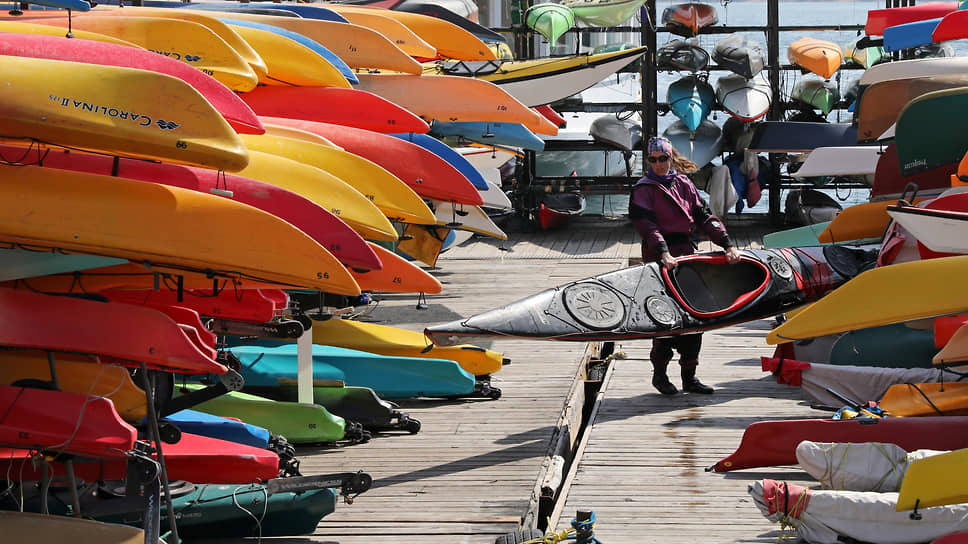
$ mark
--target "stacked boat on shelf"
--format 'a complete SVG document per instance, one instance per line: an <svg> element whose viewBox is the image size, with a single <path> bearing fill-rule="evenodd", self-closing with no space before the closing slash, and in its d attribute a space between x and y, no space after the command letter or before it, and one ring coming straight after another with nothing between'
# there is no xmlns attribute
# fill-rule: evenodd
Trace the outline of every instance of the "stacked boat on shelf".
<svg viewBox="0 0 968 544"><path fill-rule="evenodd" d="M558 130L548 118L483 78L425 74L419 61L494 62L495 53L465 25L400 10L252 3L239 13L228 3L146 8L91 7L80 1L71 11L36 10L0 17L0 63L4 72L0 177L4 177L0 234L0 405L0 442L6 482L0 509L72 515L70 519L6 513L0 522L8 534L114 534L156 543L162 531L184 536L281 536L312 533L341 496L352 497L368 490L372 481L363 471L301 476L293 444L353 444L385 431L419 432L420 424L387 399L406 397L500 397L489 378L506 362L499 353L469 345L435 349L420 333L339 318L374 292L440 293L440 281L391 250L403 230L424 241L418 259L434 261L452 229L506 238L479 207L510 208L486 161L470 158L487 147L465 147L460 153L428 135L432 123L516 124L530 135ZM300 352L312 368L305 377L297 373ZM300 351L293 342L302 336L313 339ZM119 521L144 529L114 528Z"/></svg>

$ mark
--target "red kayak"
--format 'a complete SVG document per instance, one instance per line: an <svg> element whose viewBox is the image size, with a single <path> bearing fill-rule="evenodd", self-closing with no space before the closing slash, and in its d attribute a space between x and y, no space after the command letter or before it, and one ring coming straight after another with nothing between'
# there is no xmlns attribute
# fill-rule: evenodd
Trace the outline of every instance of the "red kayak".
<svg viewBox="0 0 968 544"><path fill-rule="evenodd" d="M182 432L180 441L174 444L163 444L163 450L168 478L172 480L183 480L195 483L232 483L271 479L279 475L279 457L271 451L217 439ZM9 474L11 478L22 481L40 480L41 472L33 467L25 449L0 449L0 474ZM122 458L86 463L74 463L75 477L88 481L122 479L126 476L126 460ZM65 475L63 465L53 463L54 475Z"/></svg>
<svg viewBox="0 0 968 544"><path fill-rule="evenodd" d="M941 18L956 10L959 4L955 2L932 2L923 4L901 7L869 10L865 28L865 34L870 36L875 35L883 35L885 28L930 19Z"/></svg>
<svg viewBox="0 0 968 544"><path fill-rule="evenodd" d="M362 90L327 87L260 86L253 90L242 94L241 98L260 116L269 116L329 123L384 133L400 133L404 132L427 133L430 127L419 117L402 107L375 94Z"/></svg>
<svg viewBox="0 0 968 544"><path fill-rule="evenodd" d="M366 270L383 267L378 257L360 235L327 209L293 192L264 182L213 170L171 164L112 157L75 151L30 148L6 145L0 145L0 156L24 164L35 164L65 170L106 175L172 186L222 196L254 207L283 219L301 230L333 254L342 264Z"/></svg>
<svg viewBox="0 0 968 544"><path fill-rule="evenodd" d="M958 532L943 536L932 541L930 544L968 544L968 532Z"/></svg>
<svg viewBox="0 0 968 544"><path fill-rule="evenodd" d="M100 293L112 301L134 304L150 304L162 306L180 306L194 310L203 315L244 322L263 323L270 321L286 309L289 300L284 291L278 290L284 295L285 303L280 306L277 300L264 295L260 289L244 289L238 290L227 288L216 292L210 289L182 290L180 301L177 291L171 289L149 290L134 290L112 289Z"/></svg>
<svg viewBox="0 0 968 544"><path fill-rule="evenodd" d="M468 179L455 168L437 155L417 145L399 138L361 129L325 123L273 117L261 117L264 122L300 129L322 136L351 153L358 155L378 164L402 180L421 196L430 199L473 205L483 205L483 200L479 192Z"/></svg>
<svg viewBox="0 0 968 544"><path fill-rule="evenodd" d="M968 447L968 416L950 416L944 417L892 418L839 420L819 419L768 421L755 422L746 428L737 451L716 463L710 470L721 472L750 468L797 464L795 452L797 445L802 441L853 443L878 442L895 444L910 452L919 449L954 450Z"/></svg>
<svg viewBox="0 0 968 544"><path fill-rule="evenodd" d="M154 368L191 374L202 373L224 374L227 369L199 350L172 319L157 311L132 305L100 302L64 296L52 296L29 291L0 288L0 346L40 349L106 356L130 362L143 362Z"/></svg>
<svg viewBox="0 0 968 544"><path fill-rule="evenodd" d="M902 176L897 152L896 143L890 143L880 156L876 165L871 197L890 198L899 198L909 183L916 183L920 193L930 193L949 188L951 184L951 175L956 173L958 166L957 162L907 176Z"/></svg>
<svg viewBox="0 0 968 544"><path fill-rule="evenodd" d="M532 108L559 128L566 128L568 122L562 116L548 105L543 105Z"/></svg>
<svg viewBox="0 0 968 544"><path fill-rule="evenodd" d="M203 72L183 62L146 50L110 43L43 35L11 33L0 33L0 55L80 62L92 64L134 68L162 73L183 80L197 90L226 120L238 133L263 134L265 130L255 113L234 93L221 83Z"/></svg>
<svg viewBox="0 0 968 544"><path fill-rule="evenodd" d="M137 438L137 431L119 416L112 402L106 398L68 392L1 385L0 390L0 444L10 447L61 452L89 457L123 459L126 452L132 449Z"/></svg>
<svg viewBox="0 0 968 544"><path fill-rule="evenodd" d="M187 307L159 305L149 303L139 305L161 312L176 322L190 340L204 353L213 359L217 356L215 348L217 339L216 335L207 329L201 321L198 312Z"/></svg>
<svg viewBox="0 0 968 544"><path fill-rule="evenodd" d="M968 10L960 9L944 15L942 20L935 28L932 34L932 41L939 42L968 38Z"/></svg>

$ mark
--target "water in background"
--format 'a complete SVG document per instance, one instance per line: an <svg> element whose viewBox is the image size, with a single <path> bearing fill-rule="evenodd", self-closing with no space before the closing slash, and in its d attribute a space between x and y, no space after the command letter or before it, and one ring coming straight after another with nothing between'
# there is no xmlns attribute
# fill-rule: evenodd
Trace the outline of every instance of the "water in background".
<svg viewBox="0 0 968 544"><path fill-rule="evenodd" d="M779 5L780 26L803 26L862 25L866 22L867 10L884 8L881 0L858 0L854 1L781 1ZM585 102L609 102L638 101L640 96L638 74L618 74L582 94ZM767 3L760 1L736 1L724 5L716 5L720 25L737 26L765 26L767 22ZM855 31L813 31L809 32L785 32L780 34L780 64L790 64L785 56L788 45L804 36L827 40L843 46L860 35ZM588 195L586 214L617 215L627 213L627 197L623 195ZM640 44L640 33L596 33L591 35L590 42L581 44L582 48L614 43ZM599 114L565 114L570 124L562 136L587 138L587 127ZM866 189L840 189L827 188L823 190L840 201L844 207L867 201L870 192ZM786 101L793 87L800 78L819 78L814 74L802 75L797 71L781 71L781 87ZM551 50L544 44L544 54L568 54L578 51L577 34L569 33L563 43ZM661 72L657 76L659 101L665 101L667 86L686 74ZM860 77L862 70L841 70L834 77L842 92L851 79ZM725 34L707 34L698 36L698 44L709 52ZM746 208L745 213L768 213L769 192L764 189L761 201L752 208ZM766 32L744 32L743 35L756 42L766 51ZM831 122L848 122L852 115L846 111L834 111L826 118ZM660 134L677 119L670 113L657 119L657 127ZM968 39L950 42L958 56L968 55ZM730 117L727 113L715 110L709 119L721 125ZM663 32L656 37L658 46L681 37ZM655 13L660 17L663 9L678 2L658 0ZM717 78L730 72L714 71L709 75L709 82L714 88ZM638 25L637 19L633 18L628 25ZM713 164L721 164L721 159L715 159ZM781 194L781 204L787 194Z"/></svg>

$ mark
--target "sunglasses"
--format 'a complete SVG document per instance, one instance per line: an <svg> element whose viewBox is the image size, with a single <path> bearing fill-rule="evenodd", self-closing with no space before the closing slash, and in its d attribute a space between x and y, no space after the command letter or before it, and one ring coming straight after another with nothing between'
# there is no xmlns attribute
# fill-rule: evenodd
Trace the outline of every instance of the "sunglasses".
<svg viewBox="0 0 968 544"><path fill-rule="evenodd" d="M653 156L648 156L647 159L649 163L665 162L669 160L670 157L667 155L662 155L657 157Z"/></svg>

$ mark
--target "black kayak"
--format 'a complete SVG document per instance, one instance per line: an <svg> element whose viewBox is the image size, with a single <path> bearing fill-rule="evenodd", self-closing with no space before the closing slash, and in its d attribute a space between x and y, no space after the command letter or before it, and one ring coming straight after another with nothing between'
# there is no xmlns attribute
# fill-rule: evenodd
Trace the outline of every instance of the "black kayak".
<svg viewBox="0 0 968 544"><path fill-rule="evenodd" d="M668 336L716 328L775 315L819 298L857 274L876 259L876 246L827 246L811 247L743 250L740 263L729 265L721 252L678 257L676 266L669 272L654 261L562 285L469 318L427 328L425 332L437 346L463 343L467 337L513 337L573 341L601 341Z"/></svg>
<svg viewBox="0 0 968 544"><path fill-rule="evenodd" d="M765 56L762 48L759 44L748 39L742 35L734 33L720 40L713 49L712 57L718 65L722 66L743 77L749 79L761 72L765 65Z"/></svg>

